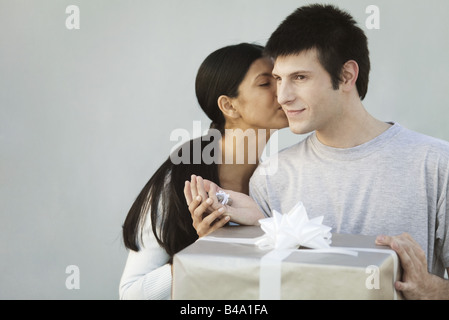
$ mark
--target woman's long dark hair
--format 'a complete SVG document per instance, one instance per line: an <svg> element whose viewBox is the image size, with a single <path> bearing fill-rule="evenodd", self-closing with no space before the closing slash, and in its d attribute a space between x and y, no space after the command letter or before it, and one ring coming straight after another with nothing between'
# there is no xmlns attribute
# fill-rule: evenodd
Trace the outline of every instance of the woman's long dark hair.
<svg viewBox="0 0 449 320"><path fill-rule="evenodd" d="M170 157L160 166L140 192L129 211L123 225L123 237L125 246L129 249L139 251L143 224L148 212L150 212L152 226L152 230L158 242L172 258L174 254L185 248L196 240L198 236L192 224L192 219L184 195L184 185L186 180L190 180L192 174L198 175L220 185L217 162L206 164L200 155L201 160L195 159L193 153L195 144L201 145L201 155L205 147L211 143L220 142L201 138L189 141L174 152L178 159L185 159L179 164L174 164ZM219 96L224 95L231 97L237 97L239 87L252 63L263 56L263 47L255 44L242 43L219 49L209 55L202 63L197 74L195 88L198 101L200 106L212 122L210 126L224 134L225 119L217 104ZM188 156L181 154L188 151ZM156 232L159 227L161 232Z"/></svg>

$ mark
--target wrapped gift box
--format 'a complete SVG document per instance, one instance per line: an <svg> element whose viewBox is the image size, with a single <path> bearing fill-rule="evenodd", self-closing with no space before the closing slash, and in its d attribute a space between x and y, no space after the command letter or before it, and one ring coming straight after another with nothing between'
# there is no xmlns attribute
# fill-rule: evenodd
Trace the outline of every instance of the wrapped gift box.
<svg viewBox="0 0 449 320"><path fill-rule="evenodd" d="M332 234L332 249L340 248L344 252L323 252L319 250L303 248L288 251L276 250L262 250L251 241L262 235L263 231L259 227L247 226L228 226L218 230L207 237L200 239L175 255L173 265L173 299L243 300L274 299L401 299L401 294L394 289L394 282L400 279L400 267L397 255L387 247L374 245L375 237L345 234Z"/></svg>

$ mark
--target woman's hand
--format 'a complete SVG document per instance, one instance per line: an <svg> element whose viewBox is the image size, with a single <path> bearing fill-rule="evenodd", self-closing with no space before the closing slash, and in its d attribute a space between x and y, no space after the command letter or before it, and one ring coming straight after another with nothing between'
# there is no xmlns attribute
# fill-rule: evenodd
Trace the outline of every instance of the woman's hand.
<svg viewBox="0 0 449 320"><path fill-rule="evenodd" d="M184 194L188 205L190 213L193 214L193 210L196 208L194 204L192 210L190 208L191 203L195 200L200 201L200 203L206 201L209 197L213 202L205 209L205 213L208 214L224 206L217 200L216 193L218 190L218 186L208 180L203 180L201 176L192 175L190 181L185 182Z"/></svg>
<svg viewBox="0 0 449 320"><path fill-rule="evenodd" d="M231 218L227 215L223 215L225 210L222 206L217 210L208 213L211 209L211 205L213 204L213 200L209 198L202 202L202 198L198 195L189 205L189 210L191 213L193 223L192 223L199 237L203 237L224 226Z"/></svg>
<svg viewBox="0 0 449 320"><path fill-rule="evenodd" d="M223 214L225 210L220 202L219 203L214 192L210 189L210 185L206 183L210 192L211 196L210 198L207 191L206 193L205 185L202 178L192 174L191 181L186 181L185 184L184 192L187 204L192 217L193 225L199 237L205 236L222 227L230 220L229 216Z"/></svg>
<svg viewBox="0 0 449 320"><path fill-rule="evenodd" d="M186 181L184 191L189 210L195 220L194 226L198 233L198 229L195 225L199 226L207 215L215 212L214 216L207 220L207 223L214 218L220 217L221 215L230 217L230 221L240 224L247 225L259 225L259 220L265 218L263 214L259 209L255 201L248 195L230 190L223 189L214 183L199 176L192 175L191 181ZM220 203L217 198L216 193L221 190L229 194L232 203L229 205ZM222 212L217 210L224 208ZM202 231L204 231L204 225L202 225ZM202 201L202 206L198 203ZM196 197L200 196L201 200ZM210 198L209 202L205 201Z"/></svg>

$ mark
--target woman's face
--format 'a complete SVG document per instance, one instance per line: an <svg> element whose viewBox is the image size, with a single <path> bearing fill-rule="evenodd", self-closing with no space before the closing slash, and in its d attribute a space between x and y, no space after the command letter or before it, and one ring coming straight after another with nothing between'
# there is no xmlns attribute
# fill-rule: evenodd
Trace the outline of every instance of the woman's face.
<svg viewBox="0 0 449 320"><path fill-rule="evenodd" d="M269 59L265 58L260 58L253 62L239 87L239 92L238 97L232 99L232 103L235 109L237 109L240 115L238 126L244 130L248 128L259 129L280 129L288 126L288 121L285 113L277 100L276 89L276 83L272 75L273 65Z"/></svg>

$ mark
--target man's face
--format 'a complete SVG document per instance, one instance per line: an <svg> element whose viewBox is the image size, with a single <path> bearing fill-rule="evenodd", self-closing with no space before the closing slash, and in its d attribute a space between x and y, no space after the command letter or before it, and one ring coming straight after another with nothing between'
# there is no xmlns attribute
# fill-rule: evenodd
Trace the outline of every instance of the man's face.
<svg viewBox="0 0 449 320"><path fill-rule="evenodd" d="M277 91L278 101L287 115L291 131L297 134L304 134L316 130L320 131L325 131L332 128L337 122L342 113L341 104L341 93L339 89L333 89L330 75L322 66L318 59L316 49L311 49L300 53L296 55L281 56L276 59L273 71L273 75L277 83Z"/></svg>

